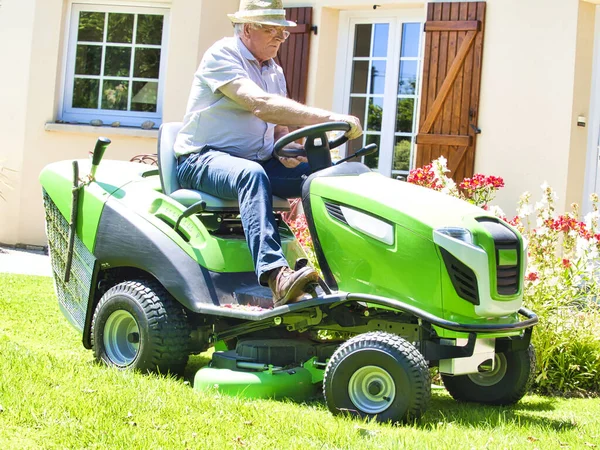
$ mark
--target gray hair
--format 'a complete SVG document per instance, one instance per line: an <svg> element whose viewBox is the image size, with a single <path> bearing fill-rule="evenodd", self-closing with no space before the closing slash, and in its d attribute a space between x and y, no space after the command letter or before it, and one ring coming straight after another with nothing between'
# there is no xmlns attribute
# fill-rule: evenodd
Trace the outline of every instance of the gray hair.
<svg viewBox="0 0 600 450"><path fill-rule="evenodd" d="M244 31L244 23L235 23L234 26L234 35L237 36L242 36Z"/></svg>
<svg viewBox="0 0 600 450"><path fill-rule="evenodd" d="M244 25L248 25L255 29L260 27L260 25L259 24L249 23L235 23L233 24L234 28L234 35L237 36L242 36L244 32Z"/></svg>

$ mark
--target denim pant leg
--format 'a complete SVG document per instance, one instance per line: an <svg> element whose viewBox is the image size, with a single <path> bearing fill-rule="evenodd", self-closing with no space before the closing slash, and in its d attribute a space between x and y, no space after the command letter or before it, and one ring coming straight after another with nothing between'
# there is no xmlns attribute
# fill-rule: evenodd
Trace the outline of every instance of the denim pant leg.
<svg viewBox="0 0 600 450"><path fill-rule="evenodd" d="M271 183L273 195L284 198L296 198L301 197L301 190L304 179L310 174L310 169L308 163L302 163L294 168L287 168L274 157L261 163Z"/></svg>
<svg viewBox="0 0 600 450"><path fill-rule="evenodd" d="M247 242L251 252L259 282L266 284L261 278L264 273L277 267L288 266L281 247L279 234L273 212L271 184L261 164L245 159L234 157L226 153L212 150L189 156L183 163L178 166L178 179L182 187L200 190L221 198L239 201L241 218Z"/></svg>

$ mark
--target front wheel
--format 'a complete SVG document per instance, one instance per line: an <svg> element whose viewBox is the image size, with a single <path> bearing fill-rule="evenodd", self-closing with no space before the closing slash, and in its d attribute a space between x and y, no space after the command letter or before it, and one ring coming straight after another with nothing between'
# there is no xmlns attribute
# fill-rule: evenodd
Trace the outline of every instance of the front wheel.
<svg viewBox="0 0 600 450"><path fill-rule="evenodd" d="M533 345L529 345L528 349L512 352L495 354L495 362L493 371L458 376L442 375L444 385L453 398L459 401L474 402L492 405L508 405L516 403L525 395L532 383L535 373L536 359Z"/></svg>
<svg viewBox="0 0 600 450"><path fill-rule="evenodd" d="M92 324L92 347L97 360L120 369L140 370L146 372L181 373L185 367L189 354L190 329L183 309L159 283L142 280L123 282L109 289L100 300L95 311Z"/></svg>
<svg viewBox="0 0 600 450"><path fill-rule="evenodd" d="M371 332L356 336L339 347L333 355L327 366L324 377L323 389L327 406L333 414L345 413L363 418L374 418L380 422L395 421L404 421L419 418L425 411L431 396L429 372L427 364L423 357L414 346L404 339L392 334L380 332Z"/></svg>

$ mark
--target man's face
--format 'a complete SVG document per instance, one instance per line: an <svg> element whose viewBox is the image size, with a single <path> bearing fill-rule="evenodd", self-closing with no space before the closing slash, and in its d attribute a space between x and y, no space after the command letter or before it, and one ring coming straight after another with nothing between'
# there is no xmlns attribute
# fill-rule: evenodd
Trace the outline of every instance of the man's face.
<svg viewBox="0 0 600 450"><path fill-rule="evenodd" d="M244 27L243 40L245 45L250 51L261 63L275 57L281 45L289 35L285 28L272 26L248 24Z"/></svg>

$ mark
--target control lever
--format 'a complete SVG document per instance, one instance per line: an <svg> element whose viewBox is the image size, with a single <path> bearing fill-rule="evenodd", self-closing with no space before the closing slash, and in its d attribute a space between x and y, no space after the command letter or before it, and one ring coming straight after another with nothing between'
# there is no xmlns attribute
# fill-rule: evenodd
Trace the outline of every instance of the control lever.
<svg viewBox="0 0 600 450"><path fill-rule="evenodd" d="M375 153L379 150L377 144L373 143L362 148L352 155L345 158L337 162L335 165L338 165L349 160L356 158L367 156L371 154Z"/></svg>
<svg viewBox="0 0 600 450"><path fill-rule="evenodd" d="M200 213L204 211L206 207L206 201L200 201L189 207L181 214L176 223L174 227L174 231L177 232L180 224L183 219L190 216L190 215Z"/></svg>

